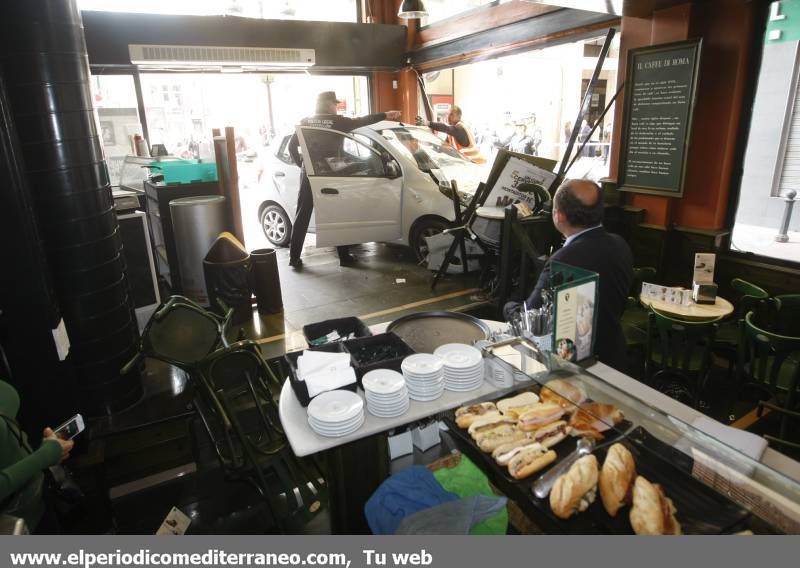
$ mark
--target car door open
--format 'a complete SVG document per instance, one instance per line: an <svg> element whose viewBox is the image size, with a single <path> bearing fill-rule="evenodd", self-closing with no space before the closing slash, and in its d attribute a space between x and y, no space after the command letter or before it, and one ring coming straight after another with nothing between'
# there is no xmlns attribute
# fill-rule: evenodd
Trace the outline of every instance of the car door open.
<svg viewBox="0 0 800 568"><path fill-rule="evenodd" d="M403 181L399 166L385 150L370 146L345 133L326 129L309 127L296 127L305 162L305 168L311 184L315 211L317 244L323 246L353 244L376 241L393 241L401 238L401 198Z"/></svg>

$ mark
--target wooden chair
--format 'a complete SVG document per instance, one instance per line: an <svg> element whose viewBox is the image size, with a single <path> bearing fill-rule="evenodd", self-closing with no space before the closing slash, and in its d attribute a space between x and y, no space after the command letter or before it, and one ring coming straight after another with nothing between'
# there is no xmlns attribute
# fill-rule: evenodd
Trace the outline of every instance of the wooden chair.
<svg viewBox="0 0 800 568"><path fill-rule="evenodd" d="M782 335L796 337L800 337L800 294L788 294L775 296L773 300L774 313L772 314L774 319L773 330Z"/></svg>
<svg viewBox="0 0 800 568"><path fill-rule="evenodd" d="M729 376L734 373L738 355L738 348L740 337L740 322L748 312L753 311L760 312L762 304L769 298L769 294L762 288L752 283L739 278L734 278L730 283L735 296L733 300L737 307L735 314L719 325L712 350L728 361Z"/></svg>
<svg viewBox="0 0 800 568"><path fill-rule="evenodd" d="M790 432L797 432L789 426L800 417L797 411L798 384L800 377L800 337L787 336L763 329L755 324L755 312L750 311L740 323L740 344L737 371L737 383L740 389L749 386L754 386L767 396L767 400L759 400L759 415L765 407L781 414L779 433L777 437L765 436L769 441L792 447L800 447L800 437L795 433L794 440L787 438Z"/></svg>
<svg viewBox="0 0 800 568"><path fill-rule="evenodd" d="M649 316L645 370L646 381L655 385L661 390L673 389L671 385L674 381L682 381L692 392L691 397L695 406L700 402L699 396L701 388L705 385L711 365L711 348L718 325L714 322L691 322L674 319L651 309Z"/></svg>

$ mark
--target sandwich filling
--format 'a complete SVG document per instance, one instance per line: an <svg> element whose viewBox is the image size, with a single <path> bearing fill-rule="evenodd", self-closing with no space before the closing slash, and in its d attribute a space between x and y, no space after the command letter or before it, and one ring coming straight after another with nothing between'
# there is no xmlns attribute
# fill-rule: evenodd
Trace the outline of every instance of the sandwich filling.
<svg viewBox="0 0 800 568"><path fill-rule="evenodd" d="M507 463L515 456L526 450L537 450L542 451L542 446L537 442L517 447L507 452L497 456L496 460L500 463Z"/></svg>

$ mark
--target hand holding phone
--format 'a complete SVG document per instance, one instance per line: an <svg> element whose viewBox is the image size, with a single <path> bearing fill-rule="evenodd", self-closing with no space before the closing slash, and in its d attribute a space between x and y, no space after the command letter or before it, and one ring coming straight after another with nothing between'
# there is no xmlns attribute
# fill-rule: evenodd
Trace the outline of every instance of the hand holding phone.
<svg viewBox="0 0 800 568"><path fill-rule="evenodd" d="M61 438L66 440L70 440L85 430L85 424L81 414L77 414L55 429L54 433Z"/></svg>

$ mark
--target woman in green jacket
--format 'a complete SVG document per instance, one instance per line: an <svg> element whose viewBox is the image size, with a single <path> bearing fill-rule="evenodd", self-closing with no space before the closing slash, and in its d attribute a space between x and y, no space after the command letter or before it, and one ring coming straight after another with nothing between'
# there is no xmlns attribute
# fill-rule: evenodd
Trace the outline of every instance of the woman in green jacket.
<svg viewBox="0 0 800 568"><path fill-rule="evenodd" d="M41 445L34 451L28 443L27 437L16 421L20 400L16 390L9 384L0 379L0 512L24 518L30 531L35 532L45 512L46 506L43 498L44 470L60 462L67 457L74 444L71 440L63 440L56 436L51 428L45 428Z"/></svg>

